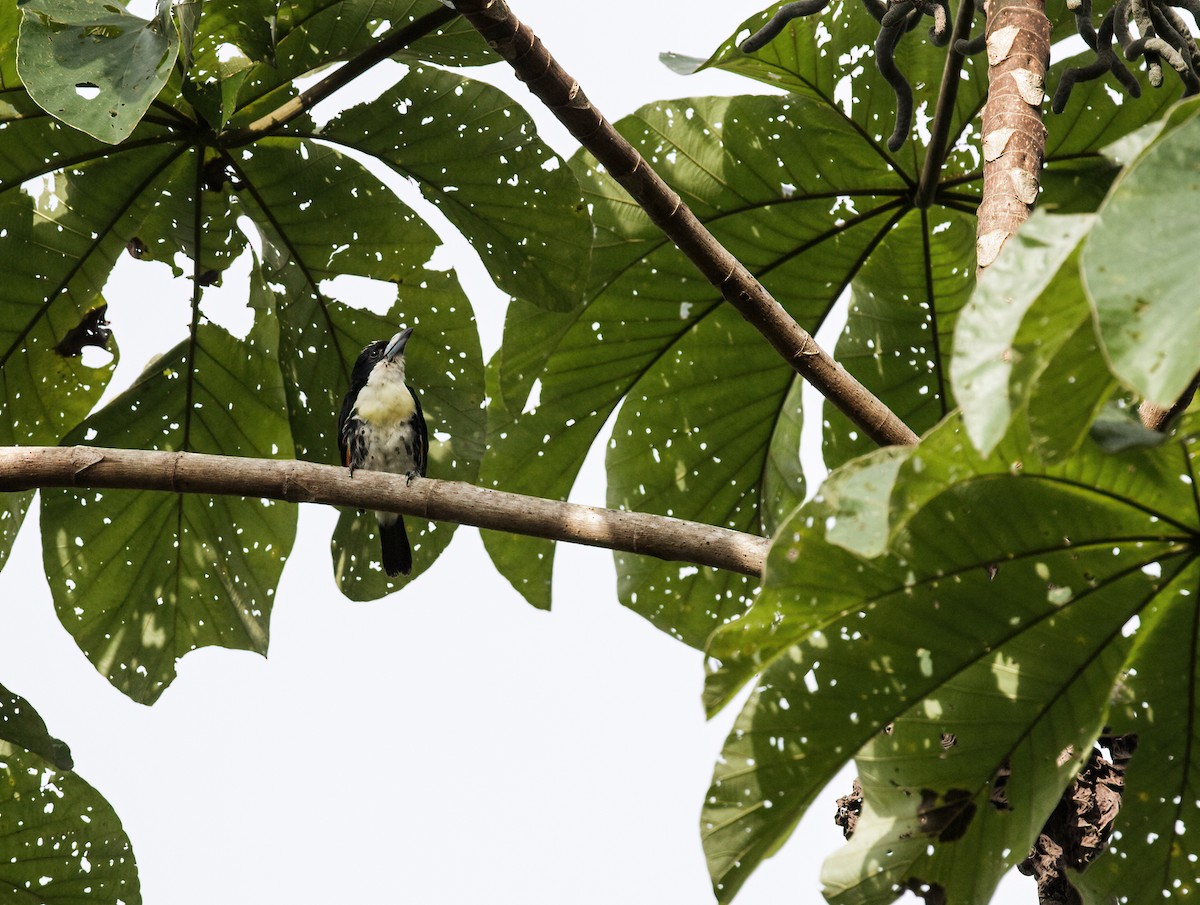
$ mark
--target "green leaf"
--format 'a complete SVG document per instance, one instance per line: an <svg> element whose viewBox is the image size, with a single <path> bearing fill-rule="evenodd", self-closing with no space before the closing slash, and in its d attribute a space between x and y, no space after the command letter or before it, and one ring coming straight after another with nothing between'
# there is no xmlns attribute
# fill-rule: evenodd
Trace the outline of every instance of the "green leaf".
<svg viewBox="0 0 1200 905"><path fill-rule="evenodd" d="M153 703L175 676L176 660L195 648L212 645L265 653L273 594L295 534L296 508L276 501L138 491L42 491L43 558L59 618L98 670L116 687L139 703ZM285 397L278 362L277 325L261 312L251 337L241 342L215 325L198 325L193 335L150 366L131 388L83 424L69 440L126 448L159 449L241 456L292 458L293 451L287 437Z"/></svg>
<svg viewBox="0 0 1200 905"><path fill-rule="evenodd" d="M955 316L970 292L975 266L974 223L970 215L978 196L980 153L972 125L984 101L983 58L967 60L949 116L949 157L925 209L913 203L927 151L917 134L898 154L889 153L882 141L892 122L894 98L868 57L878 26L859 10L839 3L819 15L792 22L781 38L750 57L735 49L737 33L706 63L797 92L794 96L672 101L646 107L617 125L703 222L811 333L820 329L846 289L851 289L849 324L834 356L918 432L931 428L954 404L946 371L952 353ZM761 452L728 489L719 463L679 455L668 462L644 463L648 440L660 451L685 420L657 402L669 374L671 397L700 393L701 386L737 384L740 372L715 370L692 350L704 320L722 317L721 298L666 241L612 178L581 153L572 162L593 212L597 236L587 308L577 316L552 318L521 304L509 310L490 417L492 448L483 468L486 482L503 489L565 497L592 443L623 399L644 414L630 435L633 417L626 414L612 437L611 501L725 523L736 516L730 506L709 507L715 494L743 501L736 515L747 526L764 486L778 500L777 462L795 463L788 437L767 418L742 437L726 410L708 409L718 425L687 421L716 450L744 444ZM701 593L686 586L713 582L703 571L681 581L677 569L624 555L618 564L624 600L665 628L690 637L735 612L728 593L749 600L722 580ZM1095 173L1112 173L1113 162L1100 148L1146 121L1135 104L1117 108L1099 86L1083 85L1080 106L1065 120L1082 138L1059 137L1047 167L1094 165ZM544 541L484 535L497 568L537 606L548 606L552 547ZM946 54L915 34L901 45L900 63L914 83L939 84ZM826 463L836 465L873 446L840 412L825 417ZM781 393L789 368L767 357L761 359L760 385ZM680 495L675 475L711 472L708 494ZM786 508L786 498L756 518L767 530ZM779 419L800 416L790 403ZM747 22L764 21L780 4ZM1087 192L1099 184L1089 170ZM674 59L683 70L695 61ZM606 347L619 340L619 355Z"/></svg>
<svg viewBox="0 0 1200 905"><path fill-rule="evenodd" d="M0 685L0 743L5 742L11 743L42 758L61 770L71 770L73 766L71 754L66 744L50 735L43 720L26 700Z"/></svg>
<svg viewBox="0 0 1200 905"><path fill-rule="evenodd" d="M0 743L0 885L9 901L66 905L81 903L119 903L138 905L142 902L136 865L129 840L111 806L98 792L74 773L55 770L39 757Z"/></svg>
<svg viewBox="0 0 1200 905"><path fill-rule="evenodd" d="M274 23L273 56L251 68L239 95L238 106L245 109L235 122L244 126L296 94L292 81L337 61L347 59L374 46L383 37L445 7L437 0L289 0L280 4ZM426 61L451 66L470 66L494 63L499 59L470 24L461 17L408 45L393 57L403 61Z"/></svg>
<svg viewBox="0 0 1200 905"><path fill-rule="evenodd" d="M1111 690L1130 653L1137 617L1161 605L1172 577L1193 569L1200 546L1200 513L1189 482L1194 481L1194 437L1110 457L1086 442L1074 458L1047 468L1032 460L1009 474L1004 443L989 462L964 462L953 454L966 445L952 422L936 431L901 466L895 494L914 481L920 487L907 518L893 516L892 537L884 556L871 557L831 543L827 520L840 514L821 501L806 504L779 533L770 553L763 592L745 617L713 634L707 652L719 665L707 683L709 705L724 703L754 674L762 672L717 765L703 819L705 845L720 900L727 901L759 862L779 846L816 794L846 760L869 743L859 767L876 800L863 833L830 869L842 901L890 901L897 883L937 883L950 901L984 901L1008 858L1021 858L1071 771L1055 758L1071 744L1078 758L1099 731ZM1013 773L1006 790L1011 812L988 804L997 772L1006 760ZM959 736L959 746L944 752L939 739L944 732ZM878 739L884 725L900 719L894 739Z"/></svg>
<svg viewBox="0 0 1200 905"><path fill-rule="evenodd" d="M1117 688L1108 719L1110 733L1136 736L1137 749L1126 772L1125 792L1109 848L1083 875L1070 877L1088 902L1112 901L1113 897L1168 897L1200 884L1197 845L1189 831L1200 818L1195 790L1199 781L1197 758L1189 755L1200 741L1200 713L1196 706L1196 689L1200 680L1195 653L1200 640L1195 599L1200 582L1200 568L1195 561L1173 576L1163 563L1160 593L1141 616L1137 647ZM1196 479L1195 435L1190 441L1192 477Z"/></svg>
<svg viewBox="0 0 1200 905"><path fill-rule="evenodd" d="M879 155L891 157L882 142L892 131L895 121L895 94L874 63L873 50L880 24L858 4L835 0L824 12L791 20L780 35L754 54L744 54L739 48L740 43L769 20L784 3L775 3L745 20L698 69L717 68L742 75L774 87L816 98L841 111L877 147ZM915 106L928 102L930 115L945 64L946 50L933 47L922 27L902 39L895 52L895 63L915 87ZM963 75L958 85L950 136L951 142L978 113L986 87L986 57L980 55L964 60ZM918 169L925 150L914 131L895 157L899 166Z"/></svg>
<svg viewBox="0 0 1200 905"><path fill-rule="evenodd" d="M485 448L484 369L478 334L470 303L452 273L428 272L420 283L404 287L395 306L383 317L334 304L330 309L338 332L359 348L396 332L402 324L416 328L405 353L407 379L419 393L430 436L429 477L475 484ZM413 575L388 579L380 568L376 518L370 513L343 512L334 534L332 545L335 578L343 592L353 600L375 600L416 578L430 566L451 541L457 525L406 517L406 528L413 551Z"/></svg>
<svg viewBox="0 0 1200 905"><path fill-rule="evenodd" d="M64 369L48 352L102 300L99 294L123 248L137 259L166 263L201 289L219 281L252 238L263 251L281 331L287 418L262 421L279 434L259 437L263 449L297 449L302 456L334 463L334 421L354 358L365 341L340 319L337 298L356 301L359 285L339 278L362 278L401 286L398 316L414 306L433 350L467 358L426 364L435 394L453 373L465 412L439 412L450 461L444 476L473 477L482 453L482 366L466 302L450 277L424 269L438 243L437 235L360 163L327 146L296 135L281 135L228 149L212 135L222 124L255 115L244 106L255 98L269 104L295 94L287 64L301 74L374 46L375 35L443 8L436 0L387 3L288 3L272 28L260 5L241 0L209 0L193 34L194 65L187 79L169 78L152 111L116 149L60 124L42 111L15 80L0 109L0 228L27 248L6 273L6 302L0 317L0 380L10 400L11 429L44 431L15 442L57 442L81 421L99 396L112 366ZM423 70L406 80L404 90L417 87L410 115L415 128L405 140L412 168L384 141L391 163L419 179L486 252L501 284L567 306L585 278L590 229L573 178L502 95L446 74ZM461 22L413 44L408 57L462 58L466 35L480 60L493 56L469 26ZM31 496L7 499L0 522L0 550L6 551ZM395 122L395 106L386 100L358 108L349 120L360 127ZM441 124L481 115L485 123L469 135L469 152L454 160L460 138ZM274 65L275 95L266 99L250 76ZM202 292L195 294L189 336L212 313ZM223 67L219 56L235 46L245 55ZM428 103L435 128L415 125ZM422 548L430 555L443 545L430 540ZM417 142L416 129L439 139ZM35 200L39 179L46 192Z"/></svg>
<svg viewBox="0 0 1200 905"><path fill-rule="evenodd" d="M445 10L440 0L296 0L287 0L279 5L277 28L278 41L277 62L281 68L300 74L300 66L307 66L307 71L371 46L389 31L403 27L431 13ZM469 23L460 18L408 47L400 56L407 59L427 61L456 66L484 65L497 62L498 58Z"/></svg>
<svg viewBox="0 0 1200 905"><path fill-rule="evenodd" d="M1101 338L1114 371L1142 396L1167 408L1185 391L1200 368L1200 353L1195 339L1200 333L1200 311L1195 303L1195 279L1190 238L1198 228L1188 205L1179 206L1179 198L1200 189L1193 164L1200 149L1200 118L1192 104L1190 117L1163 135L1127 170L1111 193L1089 237L1083 253L1083 270L1088 292L1095 307Z"/></svg>
<svg viewBox="0 0 1200 905"><path fill-rule="evenodd" d="M278 309L281 326L281 362L288 394L288 412L298 457L332 464L339 461L336 419L354 360L368 340L389 337L398 329L393 325L370 337L347 335L339 324L334 297L340 291L337 276L363 277L388 284L419 289L431 272L423 268L439 242L433 231L360 163L332 149L304 139L280 138L258 141L253 155L237 163L239 199L260 227L264 242L265 277L274 285L282 287Z"/></svg>
<svg viewBox="0 0 1200 905"><path fill-rule="evenodd" d="M973 288L975 226L973 218L956 210L935 207L927 211L913 211L899 219L853 277L847 323L834 348L834 357L917 433L922 433L943 418L954 405L948 371L957 316ZM832 405L826 407L823 436L826 466L833 467L876 448L876 444Z"/></svg>
<svg viewBox="0 0 1200 905"><path fill-rule="evenodd" d="M757 534L769 530L763 515L796 506L803 498L803 481L799 465L799 380L786 368L776 367L777 355L731 307L722 307L699 322L675 344L674 355L661 357L643 373L618 414L607 456L609 506L678 516ZM690 645L699 647L714 629L743 612L754 594L758 581L728 571L687 566L617 552L620 600L656 625ZM768 474L782 485L783 497L770 496L766 482Z"/></svg>
<svg viewBox="0 0 1200 905"><path fill-rule="evenodd" d="M414 66L399 82L374 101L345 111L312 136L355 148L387 163L398 173L415 179L421 190L471 242L499 287L543 308L561 311L577 307L586 283L591 249L591 223L575 179L565 163L536 138L536 127L520 106L492 86L424 66ZM463 114L470 109L470 126L463 128Z"/></svg>
<svg viewBox="0 0 1200 905"><path fill-rule="evenodd" d="M1038 373L1046 367L1072 332L1091 319L1078 274L1078 249L1094 219L1091 215L1057 216L1037 213L1008 239L1000 256L989 268L959 319L950 373L969 436L980 451L986 456L1005 434L1014 412L1024 407Z"/></svg>
<svg viewBox="0 0 1200 905"><path fill-rule="evenodd" d="M170 3L159 2L157 15L149 21L130 14L119 5L101 0L21 0L22 18L17 61L19 76L38 105L65 123L109 144L117 144L129 137L169 77L179 49L179 36L172 21Z"/></svg>

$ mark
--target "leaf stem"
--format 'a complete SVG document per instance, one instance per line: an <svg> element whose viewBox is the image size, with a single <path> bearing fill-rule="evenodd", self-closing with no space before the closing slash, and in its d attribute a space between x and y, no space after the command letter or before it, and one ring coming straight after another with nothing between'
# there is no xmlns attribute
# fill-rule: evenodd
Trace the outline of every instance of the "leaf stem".
<svg viewBox="0 0 1200 905"><path fill-rule="evenodd" d="M1138 409L1138 414L1144 426L1152 430L1163 432L1167 431L1176 417L1184 412L1189 406L1200 385L1200 374L1198 374L1184 393L1169 407L1160 406L1148 400L1143 401Z"/></svg>
<svg viewBox="0 0 1200 905"><path fill-rule="evenodd" d="M518 76L645 211L649 217L695 265L704 277L759 331L792 368L816 388L879 445L913 445L919 438L903 421L823 350L748 270L708 230L642 156L589 101L577 82L562 68L527 25L520 23L503 0L457 0L455 7L512 67Z"/></svg>
<svg viewBox="0 0 1200 905"><path fill-rule="evenodd" d="M263 498L385 511L628 552L718 568L760 578L769 541L765 538L721 527L645 513L606 509L492 490L458 482L383 473L358 470L352 479L345 468L301 461L235 457L182 452L76 447L0 447L0 492L46 487L111 488Z"/></svg>
<svg viewBox="0 0 1200 905"><path fill-rule="evenodd" d="M959 40L968 38L976 7L973 0L961 0L949 43L949 47L938 92L930 139L914 199L914 205L923 211L931 206L937 192L941 171L945 160L950 127L953 121L958 87L961 80L961 69L965 57L955 49Z"/></svg>
<svg viewBox="0 0 1200 905"><path fill-rule="evenodd" d="M265 135L276 131L364 73L378 63L411 44L453 21L459 14L450 8L439 8L390 33L374 45L359 54L302 93L288 100L275 109L243 128L232 130L223 137L222 144L227 147L235 147L249 143Z"/></svg>

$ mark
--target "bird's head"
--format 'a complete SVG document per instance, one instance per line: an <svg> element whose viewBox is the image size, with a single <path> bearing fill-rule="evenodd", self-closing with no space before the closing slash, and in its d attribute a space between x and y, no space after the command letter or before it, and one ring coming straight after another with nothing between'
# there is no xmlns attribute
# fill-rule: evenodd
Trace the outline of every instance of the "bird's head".
<svg viewBox="0 0 1200 905"><path fill-rule="evenodd" d="M402 382L404 378L404 350L413 332L411 327L397 333L389 340L378 340L369 344L363 349L355 363L352 374L352 385L357 386L365 385L377 367L382 367L389 371L394 371Z"/></svg>

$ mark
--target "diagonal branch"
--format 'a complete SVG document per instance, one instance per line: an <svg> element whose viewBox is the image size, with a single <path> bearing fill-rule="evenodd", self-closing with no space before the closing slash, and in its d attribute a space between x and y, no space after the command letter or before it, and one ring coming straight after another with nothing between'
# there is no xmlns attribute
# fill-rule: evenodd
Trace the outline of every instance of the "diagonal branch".
<svg viewBox="0 0 1200 905"><path fill-rule="evenodd" d="M753 276L700 222L681 199L589 101L575 80L564 71L529 28L517 20L503 0L456 0L454 6L510 65L529 88L641 206L653 222L666 234L751 325L755 326L791 366L880 445L909 445L917 443L917 435L895 414L826 353Z"/></svg>
<svg viewBox="0 0 1200 905"><path fill-rule="evenodd" d="M305 91L241 129L232 130L223 137L222 142L225 147L237 147L274 132L313 107L377 64L417 40L422 38L453 21L459 15L451 9L443 8L431 12L392 32Z"/></svg>
<svg viewBox="0 0 1200 905"><path fill-rule="evenodd" d="M346 469L301 461L244 458L193 453L78 447L0 447L0 492L29 490L40 487L82 487L243 496L381 510L657 557L665 560L686 562L761 577L768 540L758 536L695 522L644 513L611 510L486 489L458 482L416 477L409 485L405 476L359 470L352 479Z"/></svg>

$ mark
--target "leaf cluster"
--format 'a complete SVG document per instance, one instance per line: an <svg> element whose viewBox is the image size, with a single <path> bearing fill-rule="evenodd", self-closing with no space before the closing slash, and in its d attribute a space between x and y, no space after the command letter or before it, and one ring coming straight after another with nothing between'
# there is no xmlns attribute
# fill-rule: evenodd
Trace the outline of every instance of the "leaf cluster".
<svg viewBox="0 0 1200 905"><path fill-rule="evenodd" d="M560 161L510 98L451 69L491 61L490 51L436 0L213 0L160 7L148 21L99 0L0 3L0 236L17 246L0 312L0 444L75 443L335 462L333 420L357 350L403 325L418 325L409 360L432 431L430 475L562 499L607 425L608 504L774 536L765 580L618 553L619 599L662 630L710 655L707 703L715 710L751 681L755 687L724 750L703 815L703 835L719 897L725 901L782 841L825 782L854 756L868 801L853 842L826 869L832 900L886 902L902 889L941 890L954 901L985 901L1003 869L1019 859L1102 729L1140 735L1125 849L1146 871L1095 867L1084 884L1098 896L1128 894L1147 875L1195 883L1185 832L1195 804L1189 756L1149 769L1194 735L1195 714L1164 718L1169 701L1192 700L1198 541L1194 415L1166 443L1130 425L1130 400L1174 401L1198 370L1187 236L1176 198L1200 143L1193 104L1165 112L1179 88L1118 104L1101 80L1077 84L1074 104L1048 124L1042 210L975 287L975 211L983 175L978 118L986 96L986 64L910 40L888 48L916 91L914 124L895 142L890 78L872 63L879 23L842 1L786 24L772 42L747 55L738 44L789 3L751 16L708 59L668 58L682 72L715 66L784 93L654 102L616 127L804 329L836 341L835 358L925 439L918 448L878 450L843 415L811 405L794 370L767 347L586 150ZM295 509L265 500L66 490L42 493L43 556L59 616L100 672L133 699L151 704L173 680L177 658L204 644L266 652L275 586L295 538ZM190 287L184 338L98 409L118 359L105 319L118 323L122 301L105 288L116 265L169 268ZM509 302L501 350L485 366L471 305L453 273L433 265L439 235L392 187L404 178L469 240ZM377 97L318 124L302 84L336 62L363 66L377 40L403 32L402 74ZM375 565L371 522L345 512L331 542L335 576L348 597L369 600L395 588ZM550 607L551 541L486 532L491 559L533 606ZM224 326L210 293L248 260L250 329ZM808 503L799 452L806 420L818 426L826 465L838 469ZM58 757L41 723L13 730L13 789L35 775L20 757ZM417 575L447 546L453 527L426 522L413 531ZM369 310L337 287L344 276L396 287L387 311ZM0 511L0 563L32 498L8 494ZM1175 840L1165 855L1139 845L1149 832ZM117 825L108 864L127 857ZM98 364L88 343L113 353Z"/></svg>

